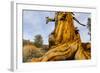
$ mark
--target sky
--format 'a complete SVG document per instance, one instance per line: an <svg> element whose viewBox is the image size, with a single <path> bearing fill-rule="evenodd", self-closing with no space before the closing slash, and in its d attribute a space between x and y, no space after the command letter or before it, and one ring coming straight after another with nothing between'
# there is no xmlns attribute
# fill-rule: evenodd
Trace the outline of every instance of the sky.
<svg viewBox="0 0 100 73"><path fill-rule="evenodd" d="M23 39L27 40L34 41L35 37L34 39L34 36L40 34L43 38L43 42L44 44L48 44L48 37L53 30L54 30L55 22L48 22L50 23L46 24L46 17L49 16L50 18L54 18L55 14L55 12L45 11L41 11L27 10L23 10L23 22L22 20L23 24L22 23L23 27ZM78 27L81 38L82 41L85 42L90 42L90 36L88 34L89 31L87 27L84 27L80 25L76 22L74 21L75 28L76 27ZM76 12L74 13L76 18L82 23L86 25L87 25L87 21L88 17L90 17L91 14L89 13L82 13Z"/></svg>

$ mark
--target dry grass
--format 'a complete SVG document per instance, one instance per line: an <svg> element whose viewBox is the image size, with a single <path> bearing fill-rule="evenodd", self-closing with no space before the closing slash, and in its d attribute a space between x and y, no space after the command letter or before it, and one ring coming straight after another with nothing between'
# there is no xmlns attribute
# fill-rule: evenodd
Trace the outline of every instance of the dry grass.
<svg viewBox="0 0 100 73"><path fill-rule="evenodd" d="M28 45L23 46L23 61L26 62L30 60L32 58L36 58L40 57L44 54L41 50L41 48L37 48L36 46L28 44Z"/></svg>

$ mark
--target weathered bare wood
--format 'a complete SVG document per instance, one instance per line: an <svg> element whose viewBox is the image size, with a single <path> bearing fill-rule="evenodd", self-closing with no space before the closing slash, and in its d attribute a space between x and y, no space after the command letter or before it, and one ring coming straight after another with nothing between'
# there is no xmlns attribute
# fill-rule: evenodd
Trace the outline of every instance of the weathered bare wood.
<svg viewBox="0 0 100 73"><path fill-rule="evenodd" d="M50 50L41 57L39 58L32 59L32 62L37 61L35 62L39 62L54 61L67 60L71 59L69 60L73 59L77 60L90 59L91 57L90 51L87 51L82 45L81 39L80 38L80 34L76 30L74 26L72 13L70 12L58 12L55 18L57 23L56 25L56 29L55 27L53 34L51 34L52 36L50 39L50 41L53 41L54 44L52 45L52 42L49 42L50 45L51 43L50 48Z"/></svg>

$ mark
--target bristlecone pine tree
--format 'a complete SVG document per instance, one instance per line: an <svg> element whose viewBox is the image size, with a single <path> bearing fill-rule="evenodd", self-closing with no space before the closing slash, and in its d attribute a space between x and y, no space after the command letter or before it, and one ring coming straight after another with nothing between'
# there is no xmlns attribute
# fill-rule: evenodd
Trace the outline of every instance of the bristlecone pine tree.
<svg viewBox="0 0 100 73"><path fill-rule="evenodd" d="M39 62L54 61L58 61L73 60L79 60L90 59L91 57L91 44L89 43L82 43L81 40L80 35L74 26L73 17L71 12L57 12L55 16L55 20L56 24L54 25L56 25L54 30L51 34L50 36L52 36L49 39L49 46L50 50L43 55L42 57L38 58L34 58L30 61L35 62Z"/></svg>

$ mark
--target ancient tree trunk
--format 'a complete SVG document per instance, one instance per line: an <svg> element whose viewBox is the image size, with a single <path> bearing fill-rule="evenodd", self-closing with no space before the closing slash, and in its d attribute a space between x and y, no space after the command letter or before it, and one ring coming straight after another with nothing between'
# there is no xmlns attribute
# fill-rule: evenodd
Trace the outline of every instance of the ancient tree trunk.
<svg viewBox="0 0 100 73"><path fill-rule="evenodd" d="M81 59L90 59L90 52L86 52L83 47L81 41L80 36L78 32L78 30L77 32L74 26L72 13L70 12L58 12L55 18L56 20L56 24L55 24L56 26L53 33L52 35L51 33L52 37L50 41L52 41L56 44L50 45L50 50L41 57L37 59L32 59L32 63L34 61L40 61L38 62L43 61L53 61L66 60L79 59L83 60ZM50 44L53 42L48 43Z"/></svg>

